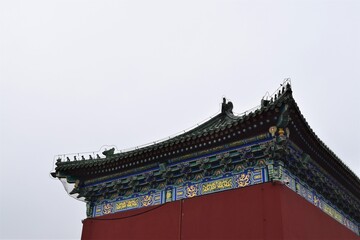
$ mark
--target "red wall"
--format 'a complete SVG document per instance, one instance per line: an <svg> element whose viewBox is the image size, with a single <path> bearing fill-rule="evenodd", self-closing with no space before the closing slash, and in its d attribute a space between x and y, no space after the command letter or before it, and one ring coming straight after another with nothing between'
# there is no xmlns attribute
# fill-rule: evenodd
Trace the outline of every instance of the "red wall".
<svg viewBox="0 0 360 240"><path fill-rule="evenodd" d="M97 218L84 220L83 225L82 239L244 239L248 240L253 239L327 239L359 239L359 237L298 195L283 185L275 185L268 183L259 185L178 201L157 206L139 209Z"/></svg>

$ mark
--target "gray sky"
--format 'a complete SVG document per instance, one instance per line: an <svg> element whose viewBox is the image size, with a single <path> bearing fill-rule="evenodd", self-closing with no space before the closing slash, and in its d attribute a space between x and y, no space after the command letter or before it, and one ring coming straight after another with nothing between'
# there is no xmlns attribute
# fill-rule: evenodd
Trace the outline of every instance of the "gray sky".
<svg viewBox="0 0 360 240"><path fill-rule="evenodd" d="M78 152L97 151L104 145L116 145L118 149L132 147L157 140L181 131L219 112L221 100L224 95L234 103L234 111L240 113L258 105L267 91L272 93L286 77L291 77L295 98L303 114L317 135L359 176L360 172L359 152L360 84L360 2L343 0L323 1L256 1L198 0L186 1L144 1L138 0L120 1L63 1L35 0L31 1L1 0L0 5L0 233L0 238L81 238L81 219L85 218L85 204L68 196L59 181L52 180L49 175L56 154Z"/></svg>

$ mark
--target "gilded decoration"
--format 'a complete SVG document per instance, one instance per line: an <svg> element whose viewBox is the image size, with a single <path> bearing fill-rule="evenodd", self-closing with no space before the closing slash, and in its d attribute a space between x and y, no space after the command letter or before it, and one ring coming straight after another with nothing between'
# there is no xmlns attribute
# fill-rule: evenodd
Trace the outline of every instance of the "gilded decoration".
<svg viewBox="0 0 360 240"><path fill-rule="evenodd" d="M208 183L204 183L202 186L202 193L205 194L211 192L212 192L229 189L232 188L232 178L226 178L228 179L224 179Z"/></svg>
<svg viewBox="0 0 360 240"><path fill-rule="evenodd" d="M203 178L203 174L200 173L195 175L194 180L198 181L202 179Z"/></svg>
<svg viewBox="0 0 360 240"><path fill-rule="evenodd" d="M121 210L134 208L138 207L138 199L131 199L129 200L118 202L116 204L115 210L117 211L121 211Z"/></svg>
<svg viewBox="0 0 360 240"><path fill-rule="evenodd" d="M166 202L168 202L172 201L172 190L170 189L166 191Z"/></svg>
<svg viewBox="0 0 360 240"><path fill-rule="evenodd" d="M153 200L151 195L145 195L142 200L142 206L147 207L145 206L150 206L152 204L152 200Z"/></svg>
<svg viewBox="0 0 360 240"><path fill-rule="evenodd" d="M219 176L223 174L223 171L220 169L218 169L214 171L214 176Z"/></svg>
<svg viewBox="0 0 360 240"><path fill-rule="evenodd" d="M187 187L186 190L186 197L189 198L197 196L197 186L195 185L191 185Z"/></svg>
<svg viewBox="0 0 360 240"><path fill-rule="evenodd" d="M338 221L342 223L343 221L343 216L337 211L333 208L327 204L324 204L324 205L323 209L325 213L326 213Z"/></svg>
<svg viewBox="0 0 360 240"><path fill-rule="evenodd" d="M240 175L237 179L236 181L238 185L238 187L244 187L249 185L250 183L251 172L250 171L246 174L244 173L240 174Z"/></svg>
<svg viewBox="0 0 360 240"><path fill-rule="evenodd" d="M103 213L104 215L109 214L112 212L113 205L109 203L105 204L104 203L103 209Z"/></svg>
<svg viewBox="0 0 360 240"><path fill-rule="evenodd" d="M314 200L313 198L314 204L315 206L320 207L320 199L316 196L314 194Z"/></svg>
<svg viewBox="0 0 360 240"><path fill-rule="evenodd" d="M239 172L245 169L245 168L244 164L237 164L235 167L235 171L238 172Z"/></svg>
<svg viewBox="0 0 360 240"><path fill-rule="evenodd" d="M275 126L273 126L269 128L269 132L272 136L273 137L274 137L277 130L277 127Z"/></svg>

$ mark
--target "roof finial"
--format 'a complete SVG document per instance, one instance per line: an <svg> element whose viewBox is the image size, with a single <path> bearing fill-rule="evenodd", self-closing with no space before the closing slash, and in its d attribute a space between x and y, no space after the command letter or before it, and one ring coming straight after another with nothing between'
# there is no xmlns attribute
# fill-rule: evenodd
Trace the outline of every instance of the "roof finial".
<svg viewBox="0 0 360 240"><path fill-rule="evenodd" d="M110 156L114 155L115 148L112 148L108 150L104 149L106 150L101 153L107 157L112 157Z"/></svg>
<svg viewBox="0 0 360 240"><path fill-rule="evenodd" d="M233 114L232 109L233 109L233 105L232 102L228 101L230 102L226 103L226 99L224 96L222 106L221 113L229 113Z"/></svg>

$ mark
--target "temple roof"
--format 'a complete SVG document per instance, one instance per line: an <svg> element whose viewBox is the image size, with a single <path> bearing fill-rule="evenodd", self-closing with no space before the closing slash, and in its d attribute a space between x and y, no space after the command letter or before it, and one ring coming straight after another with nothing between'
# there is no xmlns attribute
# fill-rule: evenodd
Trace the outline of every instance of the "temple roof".
<svg viewBox="0 0 360 240"><path fill-rule="evenodd" d="M246 118L234 115L232 111L233 107L232 102L226 102L226 98L223 98L222 108L220 113L213 117L211 119L184 133L164 141L159 142L145 147L136 149L129 151L118 153L111 154L115 151L112 150L103 152L104 158L89 159L85 159L74 161L62 161L57 163L56 171L78 168L89 166L96 166L98 162L99 164L105 164L107 159L112 161L116 158L121 159L137 155L169 146L194 139L202 136L206 136L212 133L222 131L225 129L237 124Z"/></svg>
<svg viewBox="0 0 360 240"><path fill-rule="evenodd" d="M205 148L206 142L209 137L221 135L223 139L218 139L221 144L232 141L239 138L234 132L241 133L241 137L249 137L261 133L268 132L269 126L274 125L281 127L289 126L294 137L293 141L312 156L317 162L322 167L331 175L343 184L356 196L360 196L360 180L318 137L311 128L302 114L292 95L292 90L290 84L286 83L271 99L262 99L260 107L253 111L239 116L232 114L233 104L223 99L221 112L209 120L189 131L169 139L144 147L125 152L115 153L113 149L103 152L106 157L102 157L72 161L63 161L59 159L56 164L56 169L51 175L55 177L71 177L77 179L87 179L107 175L114 172L120 172L113 166L120 166L122 163L122 171L141 167L145 165L158 164L170 157L187 154L189 152L196 151L200 148L191 150L190 146L197 142L204 143L202 147ZM144 162L138 160L145 159Z"/></svg>

